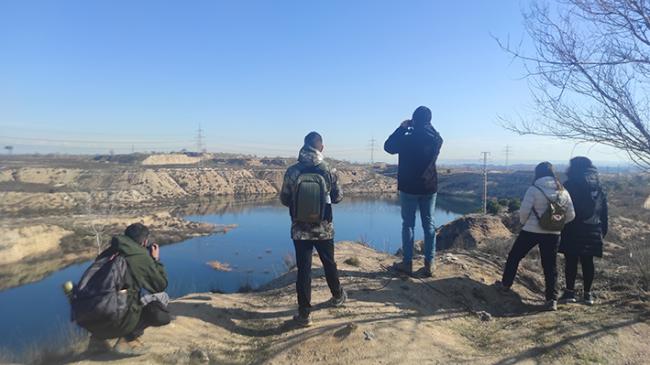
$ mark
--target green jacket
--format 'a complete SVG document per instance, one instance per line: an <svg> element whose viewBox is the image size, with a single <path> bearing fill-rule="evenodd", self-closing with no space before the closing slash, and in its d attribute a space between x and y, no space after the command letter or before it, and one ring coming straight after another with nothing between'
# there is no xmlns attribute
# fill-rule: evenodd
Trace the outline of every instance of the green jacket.
<svg viewBox="0 0 650 365"><path fill-rule="evenodd" d="M126 288L128 292L129 310L121 326L125 335L134 330L140 318L142 307L140 300L140 293L143 288L151 293L163 292L167 288L168 282L167 275L163 264L153 259L146 248L142 246L127 236L123 235L113 236L110 249L106 250L106 254L113 254L117 252L125 258L127 262L130 275L127 275L126 282Z"/></svg>

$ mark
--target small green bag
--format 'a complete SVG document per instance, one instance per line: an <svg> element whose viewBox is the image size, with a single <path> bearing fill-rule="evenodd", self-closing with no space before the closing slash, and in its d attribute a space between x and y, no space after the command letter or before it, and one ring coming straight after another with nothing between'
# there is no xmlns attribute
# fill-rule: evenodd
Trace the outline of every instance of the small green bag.
<svg viewBox="0 0 650 365"><path fill-rule="evenodd" d="M548 207L541 216L537 212L533 206L532 210L539 222L540 227L545 230L558 232L562 230L566 223L566 213L567 209L561 204L559 193L556 200L554 201L549 198L539 186L533 185L535 187L544 195L548 202Z"/></svg>

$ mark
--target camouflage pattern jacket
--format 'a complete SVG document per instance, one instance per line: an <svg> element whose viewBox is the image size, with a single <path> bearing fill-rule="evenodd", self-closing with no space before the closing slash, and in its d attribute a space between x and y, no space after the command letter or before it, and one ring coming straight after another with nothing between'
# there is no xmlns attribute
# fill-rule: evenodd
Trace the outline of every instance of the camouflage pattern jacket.
<svg viewBox="0 0 650 365"><path fill-rule="evenodd" d="M332 204L339 203L343 197L339 184L336 170L329 167L325 161L321 152L309 146L305 146L299 151L298 163L288 168L284 176L280 197L282 204L290 208L290 215L293 204L293 195L296 183L301 172L307 168L316 167L327 183L330 196L330 200ZM304 223L294 222L292 216L291 234L292 240L330 240L334 238L334 233L332 209L331 204L327 204L325 208L325 216L323 221L319 223Z"/></svg>

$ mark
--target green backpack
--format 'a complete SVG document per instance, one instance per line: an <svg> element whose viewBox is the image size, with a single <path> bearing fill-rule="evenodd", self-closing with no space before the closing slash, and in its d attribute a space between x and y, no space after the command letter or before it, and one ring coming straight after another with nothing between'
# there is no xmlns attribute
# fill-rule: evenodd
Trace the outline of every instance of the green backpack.
<svg viewBox="0 0 650 365"><path fill-rule="evenodd" d="M557 199L554 201L549 198L540 187L533 185L535 187L544 195L548 202L548 207L541 216L537 212L533 206L532 210L538 221L541 228L550 231L561 231L564 227L566 223L566 213L567 209L561 203L560 193L558 194Z"/></svg>
<svg viewBox="0 0 650 365"><path fill-rule="evenodd" d="M328 192L326 179L321 174L315 173L302 173L298 178L293 193L293 217L294 221L304 223L319 223L323 220Z"/></svg>

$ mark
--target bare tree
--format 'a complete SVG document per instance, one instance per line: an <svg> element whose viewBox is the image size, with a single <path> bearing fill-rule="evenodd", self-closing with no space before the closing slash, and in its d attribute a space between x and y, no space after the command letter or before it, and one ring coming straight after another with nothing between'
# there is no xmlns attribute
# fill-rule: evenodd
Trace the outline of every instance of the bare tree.
<svg viewBox="0 0 650 365"><path fill-rule="evenodd" d="M115 217L117 205L115 198L115 193L111 191L106 191L105 199L102 194L94 193L88 189L84 189L78 183L72 186L73 192L80 194L79 208L81 208L82 215L73 220L73 226L78 228L87 235L94 238L98 255L104 249L112 233L110 229L114 227L111 220Z"/></svg>
<svg viewBox="0 0 650 365"><path fill-rule="evenodd" d="M79 226L89 235L94 237L98 255L104 247L105 239L111 236L109 230L111 226L109 219L114 216L114 212L113 195L109 193L106 204L104 205L96 201L92 193L89 193L86 200L84 201L83 208L85 215L82 220L75 222Z"/></svg>
<svg viewBox="0 0 650 365"><path fill-rule="evenodd" d="M524 14L526 30L534 45L534 54L527 54L520 46L512 46L509 41L497 40L501 48L524 63L539 118L517 121L505 120L505 127L520 134L544 135L583 142L608 145L626 152L633 161L646 170L650 169L650 101L648 97L648 88L650 81L650 4L644 0L560 0L552 7L547 3L534 3Z"/></svg>

